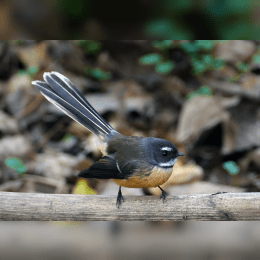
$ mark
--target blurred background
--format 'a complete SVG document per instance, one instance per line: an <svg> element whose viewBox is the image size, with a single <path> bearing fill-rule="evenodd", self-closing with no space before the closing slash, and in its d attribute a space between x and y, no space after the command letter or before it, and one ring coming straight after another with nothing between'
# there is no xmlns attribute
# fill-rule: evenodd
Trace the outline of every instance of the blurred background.
<svg viewBox="0 0 260 260"><path fill-rule="evenodd" d="M90 166L102 156L96 144L95 136L65 115L45 99L31 84L31 80L42 80L44 71L57 71L68 77L80 90L99 113L119 132L126 135L150 136L168 139L186 156L179 159L168 182L161 186L171 195L224 192L260 192L260 108L260 56L259 41L249 40L172 40L110 41L87 40L60 41L13 40L0 41L0 191L23 192L117 195L118 186L110 180L91 180L77 179L78 172ZM79 222L22 223L0 223L0 259L7 259L73 259L133 259L258 259L260 223L242 222L237 223L197 222ZM130 189L122 187L124 196L149 195L161 195L159 188L139 189Z"/></svg>
<svg viewBox="0 0 260 260"><path fill-rule="evenodd" d="M44 1L30 0L0 0L0 34L2 39L74 39L85 38L97 40L121 39L217 39L258 39L260 22L259 18L260 6L259 1L251 0L246 1L242 0L221 0L217 1L211 0L204 1L192 0L160 0L136 0L120 2L121 1L67 0L48 0Z"/></svg>

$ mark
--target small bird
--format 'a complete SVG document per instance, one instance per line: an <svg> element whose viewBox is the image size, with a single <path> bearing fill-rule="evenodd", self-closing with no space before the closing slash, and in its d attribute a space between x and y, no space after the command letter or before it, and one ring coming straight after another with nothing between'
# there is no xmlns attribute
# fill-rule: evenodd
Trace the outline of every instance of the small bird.
<svg viewBox="0 0 260 260"><path fill-rule="evenodd" d="M124 136L111 127L111 125L103 118L96 111L68 78L57 72L45 72L43 76L45 82L41 81L33 81L32 84L35 85L48 100L63 111L63 112L98 136L104 146L103 157L98 161L88 168L79 173L77 177L104 179L111 179L119 185L119 190L116 205L118 209L124 198L121 191L121 186L132 188L154 187L158 187L162 190L161 198L165 201L167 194L160 186L168 180L172 173L174 164L176 163L178 156L183 156L171 142L165 139L150 137Z"/></svg>

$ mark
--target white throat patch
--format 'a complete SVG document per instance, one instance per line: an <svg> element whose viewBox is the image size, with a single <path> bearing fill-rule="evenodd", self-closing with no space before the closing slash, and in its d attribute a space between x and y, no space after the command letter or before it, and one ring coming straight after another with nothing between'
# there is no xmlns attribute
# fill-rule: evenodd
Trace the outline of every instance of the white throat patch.
<svg viewBox="0 0 260 260"><path fill-rule="evenodd" d="M163 163L159 163L159 166L164 167L173 167L176 162L177 162L177 158L173 159L170 160L170 161Z"/></svg>

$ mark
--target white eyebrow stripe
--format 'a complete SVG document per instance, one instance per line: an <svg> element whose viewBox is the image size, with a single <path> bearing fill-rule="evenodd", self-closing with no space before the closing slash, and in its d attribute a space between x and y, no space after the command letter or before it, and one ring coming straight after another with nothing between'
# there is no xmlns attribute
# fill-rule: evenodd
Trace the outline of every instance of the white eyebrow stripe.
<svg viewBox="0 0 260 260"><path fill-rule="evenodd" d="M170 147L162 147L161 150L164 151L171 151L174 150Z"/></svg>
<svg viewBox="0 0 260 260"><path fill-rule="evenodd" d="M177 162L177 158L173 159L171 159L171 160L165 163L159 163L159 166L164 167L168 167L175 166L173 165Z"/></svg>

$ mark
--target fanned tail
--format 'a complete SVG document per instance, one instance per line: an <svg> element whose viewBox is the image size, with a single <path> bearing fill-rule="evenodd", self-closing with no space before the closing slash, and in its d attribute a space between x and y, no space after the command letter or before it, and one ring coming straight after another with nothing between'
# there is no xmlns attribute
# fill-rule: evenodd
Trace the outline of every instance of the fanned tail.
<svg viewBox="0 0 260 260"><path fill-rule="evenodd" d="M33 81L32 84L36 86L46 98L48 100L52 103L58 107L66 114L95 134L99 136L103 141L108 141L106 140L118 133L108 123L105 119L100 116L97 112L84 97L68 78L61 74L57 72L45 72L43 76L45 82L39 81Z"/></svg>

